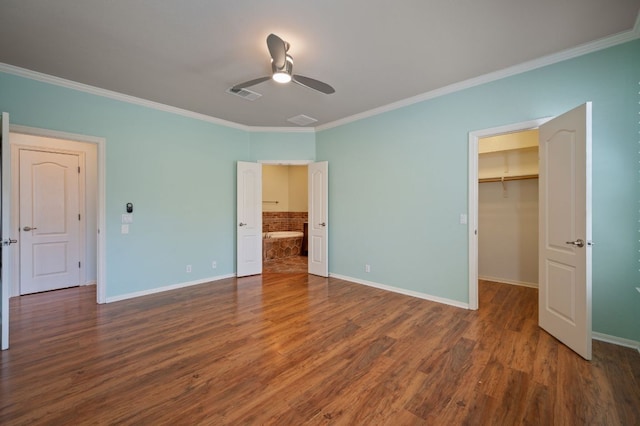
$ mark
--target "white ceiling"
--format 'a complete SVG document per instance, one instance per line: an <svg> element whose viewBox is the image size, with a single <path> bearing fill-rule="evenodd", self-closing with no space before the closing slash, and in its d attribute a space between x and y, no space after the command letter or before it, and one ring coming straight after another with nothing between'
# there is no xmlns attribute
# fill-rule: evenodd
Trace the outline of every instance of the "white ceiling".
<svg viewBox="0 0 640 426"><path fill-rule="evenodd" d="M325 124L454 84L634 29L640 6L640 0L402 0L393 2L380 0L60 0L0 0L0 62L249 126L295 126L286 119L303 113L318 120L315 125ZM280 85L270 80L250 88L264 96L252 102L224 92L236 83L271 74L265 38L272 32L290 43L296 73L328 82L337 92L328 96L294 84Z"/></svg>

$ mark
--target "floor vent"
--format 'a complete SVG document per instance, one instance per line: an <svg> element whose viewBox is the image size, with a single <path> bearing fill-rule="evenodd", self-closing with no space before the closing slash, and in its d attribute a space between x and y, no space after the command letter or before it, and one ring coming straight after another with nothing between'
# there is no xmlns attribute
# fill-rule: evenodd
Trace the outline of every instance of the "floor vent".
<svg viewBox="0 0 640 426"><path fill-rule="evenodd" d="M252 91L245 88L243 88L237 91L232 90L232 88L230 88L226 90L226 92L227 93L237 96L250 101L254 101L263 95L260 94Z"/></svg>
<svg viewBox="0 0 640 426"><path fill-rule="evenodd" d="M287 119L287 121L294 123L300 126L304 126L318 121L318 120L308 116L302 114L297 116Z"/></svg>

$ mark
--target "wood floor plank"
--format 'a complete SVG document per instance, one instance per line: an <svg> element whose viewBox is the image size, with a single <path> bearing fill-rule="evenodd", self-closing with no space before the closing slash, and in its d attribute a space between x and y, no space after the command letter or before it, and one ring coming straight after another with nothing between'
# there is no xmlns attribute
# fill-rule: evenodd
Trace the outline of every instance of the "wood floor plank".
<svg viewBox="0 0 640 426"><path fill-rule="evenodd" d="M537 326L537 290L483 281L479 283L480 311L469 311L335 279L296 273L234 278L103 305L95 305L95 288L89 286L14 298L11 302L11 350L0 352L0 425L168 424L381 425L416 424L640 424L640 355L634 350L594 341L592 363L583 360Z"/></svg>

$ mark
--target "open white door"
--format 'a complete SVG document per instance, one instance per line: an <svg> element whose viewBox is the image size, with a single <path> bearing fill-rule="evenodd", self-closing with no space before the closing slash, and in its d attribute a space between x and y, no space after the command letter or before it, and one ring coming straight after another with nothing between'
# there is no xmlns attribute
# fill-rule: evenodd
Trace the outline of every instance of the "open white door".
<svg viewBox="0 0 640 426"><path fill-rule="evenodd" d="M257 163L237 162L237 277L262 274L262 165Z"/></svg>
<svg viewBox="0 0 640 426"><path fill-rule="evenodd" d="M6 350L9 346L9 299L10 293L9 289L10 277L10 272L9 251L12 249L11 244L18 241L11 239L10 218L10 166L9 123L9 114L3 112L0 123L1 139L1 169L0 173L1 191L0 203L1 213L1 262L0 271L1 327L1 349Z"/></svg>
<svg viewBox="0 0 640 426"><path fill-rule="evenodd" d="M586 103L540 126L539 141L540 168L539 179L539 325L588 361L592 357L591 253L591 103Z"/></svg>
<svg viewBox="0 0 640 426"><path fill-rule="evenodd" d="M309 213L308 222L308 273L325 277L328 277L328 161L308 164L308 190L309 204L308 209Z"/></svg>

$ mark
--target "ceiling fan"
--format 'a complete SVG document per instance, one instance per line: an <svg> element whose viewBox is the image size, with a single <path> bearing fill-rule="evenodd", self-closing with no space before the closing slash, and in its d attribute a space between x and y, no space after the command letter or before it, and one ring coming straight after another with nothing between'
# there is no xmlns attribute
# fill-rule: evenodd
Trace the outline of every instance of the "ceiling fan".
<svg viewBox="0 0 640 426"><path fill-rule="evenodd" d="M287 53L291 45L274 34L270 34L266 39L269 52L271 57L272 75L258 78L238 84L232 87L231 91L236 93L247 87L253 86L262 82L272 79L280 83L284 83L293 82L305 87L327 94L335 93L335 89L328 84L315 79L292 73L293 65L293 58Z"/></svg>

